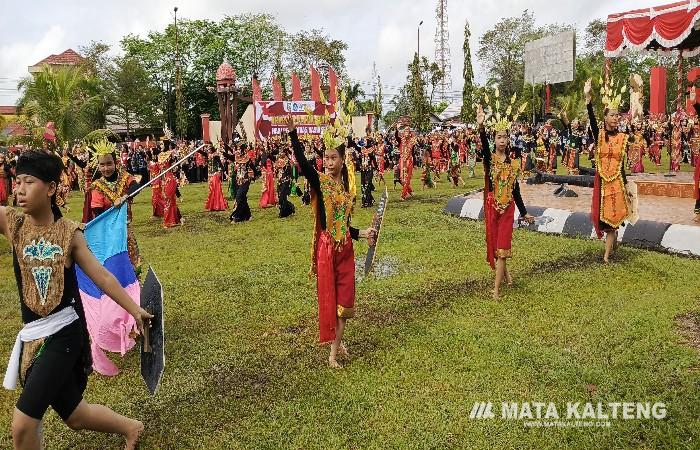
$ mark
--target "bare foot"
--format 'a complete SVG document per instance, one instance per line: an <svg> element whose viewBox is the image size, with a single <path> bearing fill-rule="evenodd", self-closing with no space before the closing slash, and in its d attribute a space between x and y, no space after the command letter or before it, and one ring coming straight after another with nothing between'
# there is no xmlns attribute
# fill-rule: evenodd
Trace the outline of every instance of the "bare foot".
<svg viewBox="0 0 700 450"><path fill-rule="evenodd" d="M511 287L513 286L513 279L509 272L506 272L506 281L508 286Z"/></svg>
<svg viewBox="0 0 700 450"><path fill-rule="evenodd" d="M609 258L608 256L604 256L603 260L604 264L609 264Z"/></svg>
<svg viewBox="0 0 700 450"><path fill-rule="evenodd" d="M348 357L349 355L347 348L344 343L341 343L338 349L339 353L344 356Z"/></svg>
<svg viewBox="0 0 700 450"><path fill-rule="evenodd" d="M700 214L696 214L695 219L694 217L694 222L700 223Z"/></svg>
<svg viewBox="0 0 700 450"><path fill-rule="evenodd" d="M144 426L142 422L138 421L133 421L136 422L133 428L126 436L126 441L125 450L135 450L139 439L144 430Z"/></svg>
<svg viewBox="0 0 700 450"><path fill-rule="evenodd" d="M342 369L342 365L341 365L337 362L335 358L329 356L328 363L331 368L338 369Z"/></svg>
<svg viewBox="0 0 700 450"><path fill-rule="evenodd" d="M491 292L494 299L497 300L500 298L500 294L498 289L493 289Z"/></svg>

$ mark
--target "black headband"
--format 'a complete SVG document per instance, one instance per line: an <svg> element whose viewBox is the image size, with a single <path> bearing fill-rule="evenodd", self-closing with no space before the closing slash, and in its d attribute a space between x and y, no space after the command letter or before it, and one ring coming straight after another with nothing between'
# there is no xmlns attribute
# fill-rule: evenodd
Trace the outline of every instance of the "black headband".
<svg viewBox="0 0 700 450"><path fill-rule="evenodd" d="M58 164L46 163L49 161L43 160L37 160L28 156L28 152L19 156L16 167L16 175L27 175L32 176L44 182L52 182L59 183L62 169L62 161L55 155L46 153L46 158L56 158L58 163Z"/></svg>

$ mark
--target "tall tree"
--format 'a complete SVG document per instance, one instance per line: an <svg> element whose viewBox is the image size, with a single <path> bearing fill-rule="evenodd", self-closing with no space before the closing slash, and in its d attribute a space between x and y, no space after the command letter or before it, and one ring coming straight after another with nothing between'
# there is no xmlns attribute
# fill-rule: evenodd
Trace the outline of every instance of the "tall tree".
<svg viewBox="0 0 700 450"><path fill-rule="evenodd" d="M409 65L408 92L411 108L410 115L413 127L418 130L423 131L427 131L430 125L429 118L431 110L429 99L426 94L425 83L423 79L423 72L417 52L414 56L413 62Z"/></svg>
<svg viewBox="0 0 700 450"><path fill-rule="evenodd" d="M159 108L159 92L150 75L141 62L134 57L127 56L115 59L107 74L107 95L111 106L110 110L112 122L126 125L127 135L132 132L135 125L145 128L151 128L160 125Z"/></svg>
<svg viewBox="0 0 700 450"><path fill-rule="evenodd" d="M41 71L22 80L19 84L21 95L18 104L22 114L31 118L33 123L40 127L44 127L47 122L54 122L56 129L57 144L61 145L83 137L95 129L105 127L101 121L100 112L103 108L103 96L99 89L99 80L85 73L80 67L68 66L55 69L45 66Z"/></svg>
<svg viewBox="0 0 700 450"><path fill-rule="evenodd" d="M463 122L470 123L475 120L475 112L473 107L474 99L474 76L471 58L470 39L471 34L469 24L470 23L466 22L464 32L464 39L463 48L464 58L463 79L462 104L461 113L460 115Z"/></svg>

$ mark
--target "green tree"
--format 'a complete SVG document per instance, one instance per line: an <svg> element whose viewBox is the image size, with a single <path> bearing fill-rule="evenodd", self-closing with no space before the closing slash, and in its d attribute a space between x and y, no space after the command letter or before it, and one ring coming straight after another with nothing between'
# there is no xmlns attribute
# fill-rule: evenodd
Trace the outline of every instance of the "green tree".
<svg viewBox="0 0 700 450"><path fill-rule="evenodd" d="M423 79L423 73L417 52L414 56L413 62L409 65L408 92L411 108L410 114L412 125L415 129L422 131L427 131L430 125L429 120L431 109L429 100L426 94L425 83Z"/></svg>
<svg viewBox="0 0 700 450"><path fill-rule="evenodd" d="M139 60L130 56L116 58L107 73L106 83L107 87L107 95L111 106L110 110L112 122L126 125L127 134L131 134L136 124L142 128L151 128L160 125L162 118L159 103L160 93L154 84L151 76Z"/></svg>
<svg viewBox="0 0 700 450"><path fill-rule="evenodd" d="M462 106L460 115L463 122L468 123L474 122L475 118L475 112L473 106L475 99L473 95L474 93L474 76L471 58L470 42L469 41L471 35L468 21L466 22L464 32L464 41L463 46L464 60L463 77Z"/></svg>
<svg viewBox="0 0 700 450"><path fill-rule="evenodd" d="M41 71L22 80L19 84L21 95L18 105L22 114L30 118L35 128L40 128L49 122L54 122L56 129L57 144L61 145L83 137L95 129L105 127L99 112L103 109L104 98L100 90L100 81L86 73L79 67L68 66L55 69L45 66Z"/></svg>

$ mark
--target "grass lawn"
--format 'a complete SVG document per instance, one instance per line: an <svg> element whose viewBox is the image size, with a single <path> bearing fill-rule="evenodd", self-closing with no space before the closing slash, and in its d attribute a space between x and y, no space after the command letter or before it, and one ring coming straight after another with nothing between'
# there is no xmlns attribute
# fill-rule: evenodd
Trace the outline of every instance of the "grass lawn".
<svg viewBox="0 0 700 450"><path fill-rule="evenodd" d="M446 216L442 212L448 198L481 185L479 177L457 191L442 181L436 190L418 191L415 200L397 202L399 191L392 191L378 256L398 262L398 273L387 278L362 280L357 287L357 318L349 322L346 337L351 356L342 372L326 367L328 349L317 345L315 284L308 276L312 221L309 209L295 199L297 215L280 221L276 209L259 210L260 182L251 187L252 222L230 226L227 213L204 213L207 184L185 186L181 203L185 225L169 231L150 218L150 192L135 199L134 228L143 255L161 277L166 295L167 361L162 385L156 397L150 397L140 377L136 351L117 361L123 372L115 379L92 375L85 400L108 405L147 424L141 449L410 448L631 448L700 448L700 355L680 328L675 318L690 315L686 323L699 323L700 261L623 247L608 267L601 264L604 243L514 231L514 256L509 265L516 284L496 302L488 294L494 277L485 261L483 224ZM469 419L473 403L490 400L499 414L501 402L554 402L563 416L566 402L665 402L668 414L664 420L610 420L610 427L530 428L521 420ZM8 243L0 239L0 360L6 361L21 323ZM51 411L44 422L47 449L118 449L122 439L95 433L69 431ZM0 448L11 447L10 420L18 392L0 392ZM357 207L353 223L366 228L373 211ZM69 217L80 217L81 196L74 193ZM355 246L357 256L366 254L366 242Z"/></svg>

